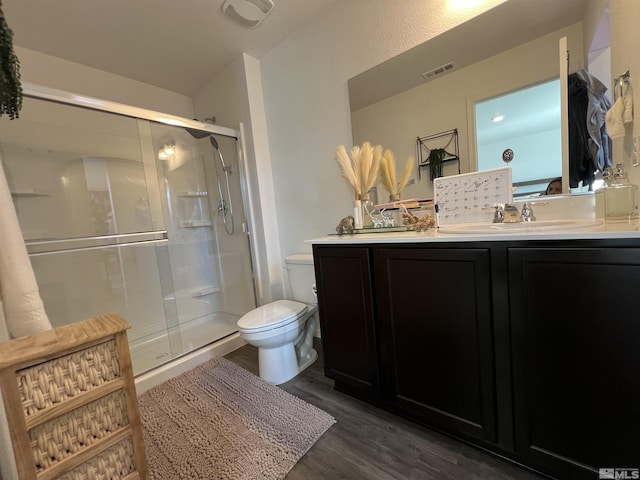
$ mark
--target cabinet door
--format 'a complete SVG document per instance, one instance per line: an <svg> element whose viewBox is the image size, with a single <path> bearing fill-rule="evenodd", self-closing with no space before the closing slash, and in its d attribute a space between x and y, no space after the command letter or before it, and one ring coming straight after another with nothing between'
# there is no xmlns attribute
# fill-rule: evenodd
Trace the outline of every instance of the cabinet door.
<svg viewBox="0 0 640 480"><path fill-rule="evenodd" d="M381 353L383 396L398 411L419 421L452 434L495 441L496 433L492 326L490 252L486 249L429 247L425 248L379 248L375 250L376 292Z"/></svg>
<svg viewBox="0 0 640 480"><path fill-rule="evenodd" d="M511 248L509 252L510 293L516 450L529 459L527 463L560 478L589 479L597 478L598 468L640 467L640 300L640 248L545 248Z"/></svg>
<svg viewBox="0 0 640 480"><path fill-rule="evenodd" d="M369 248L320 247L314 245L314 259L322 340L323 344L325 376L335 380L336 388L361 396L374 399L378 397L378 374L369 254Z"/></svg>

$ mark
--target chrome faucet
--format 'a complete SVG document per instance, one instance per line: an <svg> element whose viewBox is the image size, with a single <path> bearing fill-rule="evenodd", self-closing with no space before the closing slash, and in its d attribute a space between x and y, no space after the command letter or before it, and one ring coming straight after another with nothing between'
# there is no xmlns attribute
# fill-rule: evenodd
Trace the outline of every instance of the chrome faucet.
<svg viewBox="0 0 640 480"><path fill-rule="evenodd" d="M531 222L536 220L536 217L534 215L533 209L531 208L531 204L527 202L525 202L522 207L520 216L522 222Z"/></svg>
<svg viewBox="0 0 640 480"><path fill-rule="evenodd" d="M493 223L503 223L504 217L504 206L501 204L497 204L492 207L488 207L483 209L484 210L493 209L494 211Z"/></svg>
<svg viewBox="0 0 640 480"><path fill-rule="evenodd" d="M492 207L488 207L487 209L494 209L494 214L493 223L510 223L531 222L536 220L532 206L536 204L544 205L548 202L525 202L522 207L520 213L513 203L497 204Z"/></svg>
<svg viewBox="0 0 640 480"><path fill-rule="evenodd" d="M532 205L545 205L549 202L545 201L535 201L533 202L525 202L522 207L520 216L522 222L531 222L536 220L533 210Z"/></svg>
<svg viewBox="0 0 640 480"><path fill-rule="evenodd" d="M521 221L519 212L515 205L510 203L506 203L503 208L504 214L503 223L517 223Z"/></svg>
<svg viewBox="0 0 640 480"><path fill-rule="evenodd" d="M492 207L488 207L485 209L493 209L494 211L493 223L513 223L520 222L519 213L515 205L509 203L503 204L498 203Z"/></svg>

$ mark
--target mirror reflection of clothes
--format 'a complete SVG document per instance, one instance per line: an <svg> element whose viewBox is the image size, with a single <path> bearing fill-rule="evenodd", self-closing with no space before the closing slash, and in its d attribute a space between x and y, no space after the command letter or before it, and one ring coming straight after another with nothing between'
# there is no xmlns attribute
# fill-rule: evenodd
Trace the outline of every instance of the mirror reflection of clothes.
<svg viewBox="0 0 640 480"><path fill-rule="evenodd" d="M569 106L569 184L571 188L576 188L581 181L591 189L595 176L595 171L602 171L607 167L612 165L611 156L611 141L606 130L606 113L611 105L609 99L605 96L606 88L599 80L584 70L568 75Z"/></svg>
<svg viewBox="0 0 640 480"><path fill-rule="evenodd" d="M606 124L608 133L611 139L620 138L625 136L627 126L633 122L633 97L630 84L628 81L621 84L616 84L614 88L614 93L615 100L612 106L608 111L606 115Z"/></svg>

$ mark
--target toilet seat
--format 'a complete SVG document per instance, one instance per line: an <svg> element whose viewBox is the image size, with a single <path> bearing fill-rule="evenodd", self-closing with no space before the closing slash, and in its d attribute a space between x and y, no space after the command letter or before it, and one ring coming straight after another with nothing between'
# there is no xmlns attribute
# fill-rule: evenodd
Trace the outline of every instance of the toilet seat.
<svg viewBox="0 0 640 480"><path fill-rule="evenodd" d="M299 302L287 300L278 300L259 307L249 312L239 319L237 324L240 332L249 333L258 333L286 326L297 321L307 313L309 306Z"/></svg>

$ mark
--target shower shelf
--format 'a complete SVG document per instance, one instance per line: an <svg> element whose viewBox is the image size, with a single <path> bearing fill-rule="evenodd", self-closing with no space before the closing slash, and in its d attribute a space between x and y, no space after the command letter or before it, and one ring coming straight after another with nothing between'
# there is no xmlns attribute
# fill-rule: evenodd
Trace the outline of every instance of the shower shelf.
<svg viewBox="0 0 640 480"><path fill-rule="evenodd" d="M203 288L199 290L193 291L191 295L194 299L195 298L206 296L215 293L220 292L220 287L211 286L209 287Z"/></svg>
<svg viewBox="0 0 640 480"><path fill-rule="evenodd" d="M220 287L214 286L204 286L206 287L196 288L183 289L177 292L172 293L164 297L164 301L172 301L177 299L192 298L197 298L220 292Z"/></svg>
<svg viewBox="0 0 640 480"><path fill-rule="evenodd" d="M179 197L204 197L208 195L208 192L204 191L189 191L185 192L181 192L176 195Z"/></svg>
<svg viewBox="0 0 640 480"><path fill-rule="evenodd" d="M11 191L11 195L15 197L50 197L51 195L42 191L31 189L18 189Z"/></svg>
<svg viewBox="0 0 640 480"><path fill-rule="evenodd" d="M182 228L196 228L209 227L213 224L212 223L211 221L184 221L179 223Z"/></svg>

